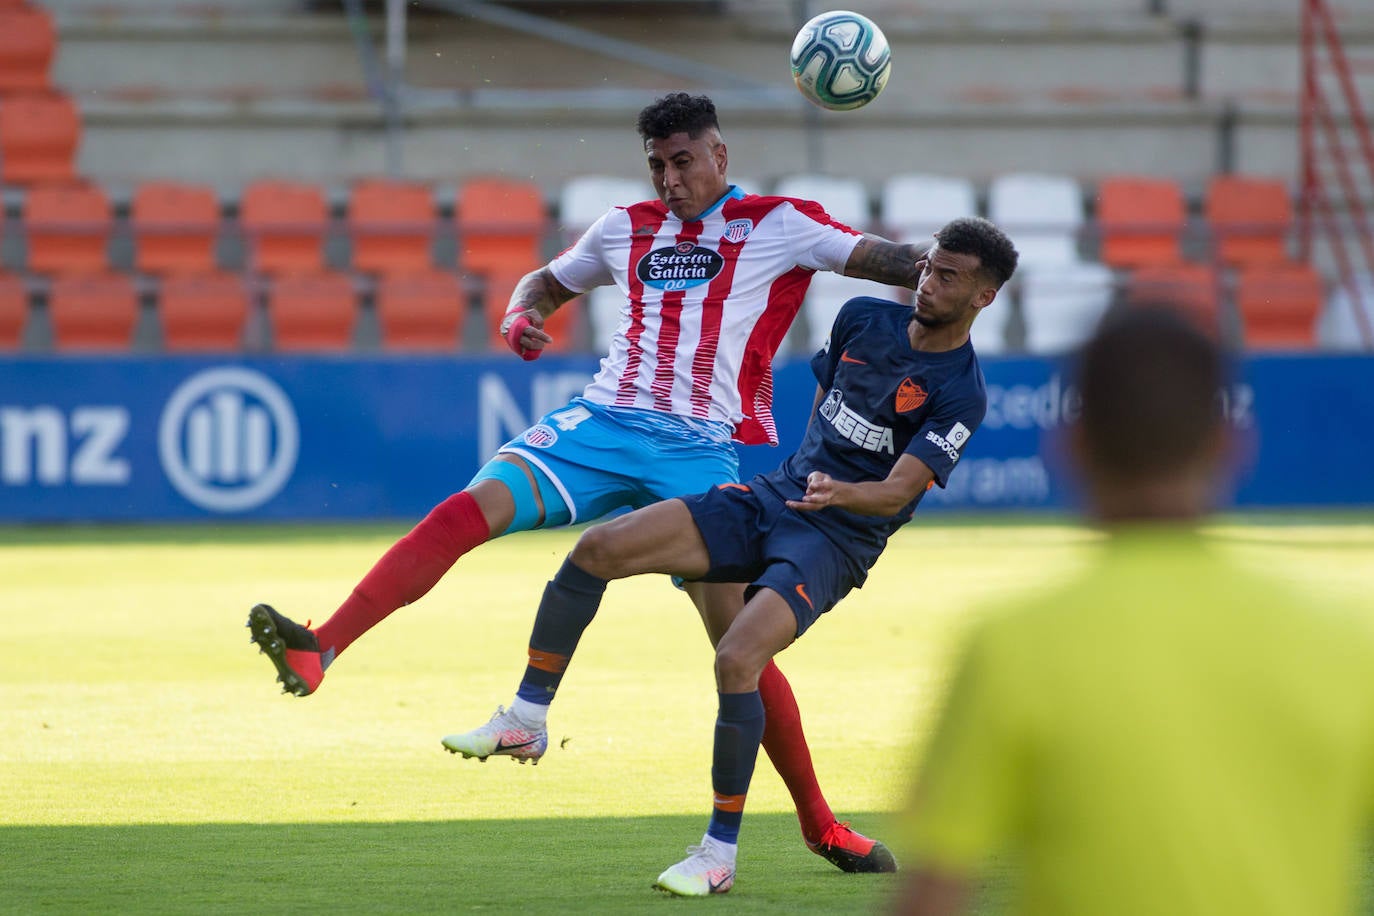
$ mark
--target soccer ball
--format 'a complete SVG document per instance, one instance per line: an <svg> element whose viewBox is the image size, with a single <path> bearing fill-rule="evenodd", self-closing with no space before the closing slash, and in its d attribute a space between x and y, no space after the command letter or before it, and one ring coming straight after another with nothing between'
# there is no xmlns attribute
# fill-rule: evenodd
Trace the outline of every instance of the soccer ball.
<svg viewBox="0 0 1374 916"><path fill-rule="evenodd" d="M798 32L791 49L791 68L797 88L813 103L830 110L850 110L864 106L877 97L887 83L890 72L890 49L884 34L873 22L864 16L850 11L838 10L823 13L811 19Z"/></svg>

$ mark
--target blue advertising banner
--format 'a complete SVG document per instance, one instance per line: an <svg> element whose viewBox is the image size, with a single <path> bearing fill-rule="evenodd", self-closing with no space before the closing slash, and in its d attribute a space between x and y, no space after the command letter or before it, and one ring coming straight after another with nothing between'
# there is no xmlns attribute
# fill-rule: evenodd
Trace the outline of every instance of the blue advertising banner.
<svg viewBox="0 0 1374 916"><path fill-rule="evenodd" d="M547 356L534 364L500 357L349 357L23 357L0 360L0 522L123 521L230 518L322 520L417 517L466 482L497 447L581 391L598 364L591 358ZM1374 356L1269 356L1250 359L1237 383L1219 395L1227 415L1253 446L1236 498L1238 506L1374 506ZM1055 458L1054 433L1076 409L1076 392L1053 360L986 359L990 410L945 491L931 491L921 510L1052 509L1067 506L1073 495ZM782 448L741 448L743 475L773 468L799 440L816 388L806 360L779 364L775 387Z"/></svg>

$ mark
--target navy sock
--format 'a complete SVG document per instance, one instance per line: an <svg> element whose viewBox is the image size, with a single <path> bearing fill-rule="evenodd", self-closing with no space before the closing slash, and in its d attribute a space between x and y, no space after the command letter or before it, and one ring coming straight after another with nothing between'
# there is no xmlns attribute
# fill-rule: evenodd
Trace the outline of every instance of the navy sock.
<svg viewBox="0 0 1374 916"><path fill-rule="evenodd" d="M712 785L714 792L713 812L707 829L708 836L727 843L737 843L745 799L752 777L765 725L765 710L760 694L757 690L746 693L719 693L719 708L713 752Z"/></svg>
<svg viewBox="0 0 1374 916"><path fill-rule="evenodd" d="M542 705L550 704L583 632L595 616L608 582L585 572L568 557L554 578L547 585L537 613L529 645L529 662L516 695L530 702Z"/></svg>

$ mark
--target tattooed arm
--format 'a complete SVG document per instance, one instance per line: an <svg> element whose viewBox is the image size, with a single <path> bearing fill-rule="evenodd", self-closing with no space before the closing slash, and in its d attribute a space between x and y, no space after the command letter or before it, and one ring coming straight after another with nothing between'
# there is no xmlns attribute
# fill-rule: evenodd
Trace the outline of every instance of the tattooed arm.
<svg viewBox="0 0 1374 916"><path fill-rule="evenodd" d="M900 244L866 233L853 250L843 272L845 276L864 278L890 285L914 289L919 279L920 271L917 265L931 247L931 242Z"/></svg>

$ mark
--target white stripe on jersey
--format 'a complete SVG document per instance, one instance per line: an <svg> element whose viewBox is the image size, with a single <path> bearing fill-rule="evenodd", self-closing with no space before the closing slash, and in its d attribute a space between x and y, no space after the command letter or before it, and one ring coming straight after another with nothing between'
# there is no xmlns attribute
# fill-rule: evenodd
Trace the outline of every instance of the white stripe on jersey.
<svg viewBox="0 0 1374 916"><path fill-rule="evenodd" d="M614 282L627 297L610 350L583 396L596 403L653 410L731 423L742 442L777 442L771 410L771 361L797 312L815 269L842 271L861 234L830 219L816 203L787 198L747 195L736 189L697 221L682 223L657 200L611 210L550 265L556 280L575 292Z"/></svg>

